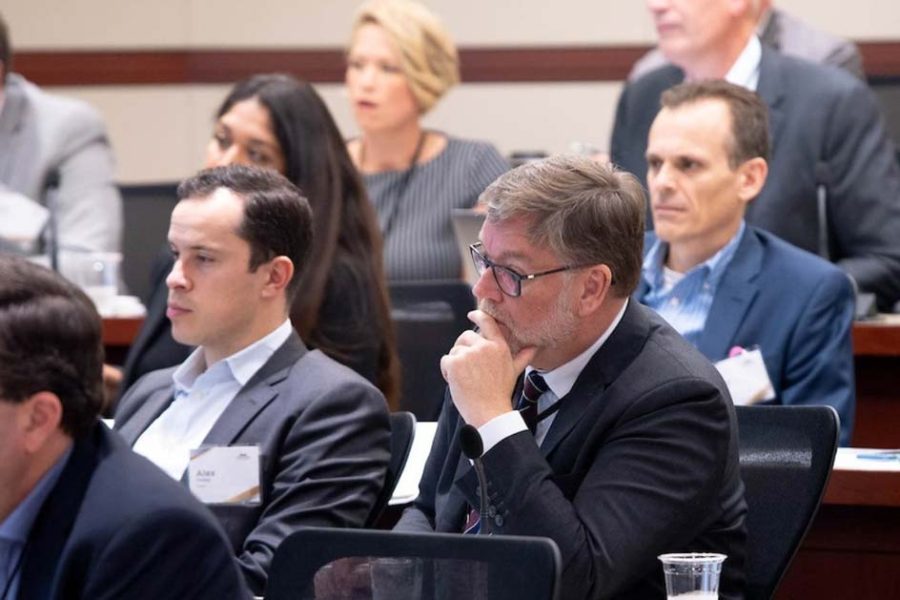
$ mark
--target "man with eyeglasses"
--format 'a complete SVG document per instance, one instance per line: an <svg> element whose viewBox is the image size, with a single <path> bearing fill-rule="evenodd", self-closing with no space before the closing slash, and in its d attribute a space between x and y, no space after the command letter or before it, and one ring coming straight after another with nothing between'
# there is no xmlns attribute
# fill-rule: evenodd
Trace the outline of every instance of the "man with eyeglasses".
<svg viewBox="0 0 900 600"><path fill-rule="evenodd" d="M488 214L472 255L479 277L474 289L480 308L469 315L479 330L464 332L440 363L449 388L415 505L405 511L396 529L406 531L472 532L550 537L560 547L563 563L560 598L665 598L665 589L657 554L682 551L719 552L727 555L720 586L721 598L742 598L746 508L738 468L735 414L725 385L711 364L653 312L628 299L640 279L645 203L644 193L635 177L582 157L564 156L528 164L500 177L481 197ZM461 448L459 434L464 425L477 428L484 450L482 456L487 502L482 506L475 470Z"/></svg>

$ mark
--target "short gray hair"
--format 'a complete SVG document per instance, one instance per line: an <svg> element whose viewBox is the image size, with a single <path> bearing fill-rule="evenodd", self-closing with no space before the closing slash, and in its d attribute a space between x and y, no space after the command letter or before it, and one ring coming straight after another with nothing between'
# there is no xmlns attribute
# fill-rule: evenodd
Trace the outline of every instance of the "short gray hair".
<svg viewBox="0 0 900 600"><path fill-rule="evenodd" d="M638 285L641 269L646 199L642 186L634 176L607 164L600 164L586 157L575 155L560 155L523 165L501 176L484 191L479 200L487 207L487 220L494 223L525 217L530 223L529 236L533 245L548 246L569 265L585 265L606 264L612 272L613 296L624 297L629 296Z"/></svg>

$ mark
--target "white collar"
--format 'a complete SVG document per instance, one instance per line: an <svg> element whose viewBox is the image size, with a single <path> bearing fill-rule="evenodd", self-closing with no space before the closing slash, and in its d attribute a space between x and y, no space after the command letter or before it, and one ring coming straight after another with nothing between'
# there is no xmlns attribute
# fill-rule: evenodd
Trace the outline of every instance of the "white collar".
<svg viewBox="0 0 900 600"><path fill-rule="evenodd" d="M755 34L750 37L747 44L732 66L726 74L724 79L729 82L743 87L752 91L756 91L758 85L760 65L762 53L762 47L759 38Z"/></svg>

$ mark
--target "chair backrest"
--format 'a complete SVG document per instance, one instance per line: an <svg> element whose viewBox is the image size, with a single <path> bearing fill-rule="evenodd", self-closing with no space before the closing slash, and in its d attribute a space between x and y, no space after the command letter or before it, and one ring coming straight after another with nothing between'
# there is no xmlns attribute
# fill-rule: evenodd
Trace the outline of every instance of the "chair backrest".
<svg viewBox="0 0 900 600"><path fill-rule="evenodd" d="M122 241L123 256L122 269L122 277L129 292L146 300L153 290L149 289L148 274L159 252L166 244L166 238L171 213L177 201L176 191L177 183L119 186L123 201L124 235Z"/></svg>
<svg viewBox="0 0 900 600"><path fill-rule="evenodd" d="M399 408L412 412L420 421L435 421L439 413L445 385L440 369L440 357L449 351L459 334L472 326L465 315L475 307L475 301L468 284L458 280L415 282L392 282L389 286L392 308L392 319L395 329L399 357L402 369L402 389Z"/></svg>
<svg viewBox="0 0 900 600"><path fill-rule="evenodd" d="M821 502L831 470L838 445L839 417L831 406L736 406L739 431L739 449L741 473L745 486L745 497L748 505L747 586L745 597L749 600L771 598L803 539Z"/></svg>
<svg viewBox="0 0 900 600"><path fill-rule="evenodd" d="M561 557L556 545L551 539L510 536L471 536L458 534L406 533L371 530L308 528L288 536L276 550L270 570L266 598L270 600L328 598L412 598L416 599L553 600L558 597L558 583L561 571Z"/></svg>
<svg viewBox="0 0 900 600"><path fill-rule="evenodd" d="M377 523L389 501L392 495L409 456L415 435L416 423L415 416L411 413L403 411L391 413L390 418L391 429L390 444L391 455L385 480L384 485L376 501L375 505L366 525L371 526Z"/></svg>

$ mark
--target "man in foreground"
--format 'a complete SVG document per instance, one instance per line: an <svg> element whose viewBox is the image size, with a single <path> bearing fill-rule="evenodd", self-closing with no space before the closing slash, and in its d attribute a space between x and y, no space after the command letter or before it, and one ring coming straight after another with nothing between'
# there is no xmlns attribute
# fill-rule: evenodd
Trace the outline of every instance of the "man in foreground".
<svg viewBox="0 0 900 600"><path fill-rule="evenodd" d="M137 456L97 418L102 402L101 370L102 358L101 321L87 295L55 274L18 257L0 256L0 499L0 599L199 598L247 598L226 539L212 515L183 488L142 457Z"/></svg>
<svg viewBox="0 0 900 600"><path fill-rule="evenodd" d="M746 505L739 475L735 415L725 386L713 367L653 312L628 299L640 277L645 198L634 177L581 157L557 157L523 166L501 177L481 195L488 215L472 255L480 277L474 289L480 308L469 315L480 331L464 332L440 363L449 389L415 505L403 514L397 530L455 532L474 531L551 537L560 548L563 562L561 598L661 598L666 595L658 554L682 551L722 552L728 556L722 576L721 598L741 598L743 584ZM475 469L461 451L458 433L465 423L479 429L489 506L480 508Z"/></svg>

